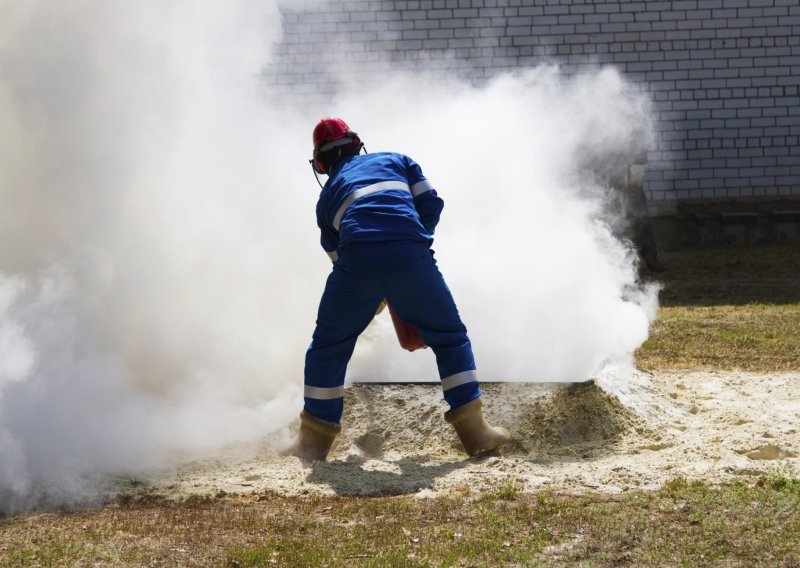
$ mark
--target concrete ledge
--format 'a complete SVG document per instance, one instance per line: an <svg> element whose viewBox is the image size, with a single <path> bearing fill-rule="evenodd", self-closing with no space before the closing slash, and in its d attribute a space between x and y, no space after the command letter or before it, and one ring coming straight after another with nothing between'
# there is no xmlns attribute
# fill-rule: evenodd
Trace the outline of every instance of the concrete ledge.
<svg viewBox="0 0 800 568"><path fill-rule="evenodd" d="M672 250L689 247L703 246L778 243L800 243L800 200L793 198L782 200L748 199L732 201L698 200L672 202L671 207L665 203L654 203L649 207L659 250Z"/></svg>

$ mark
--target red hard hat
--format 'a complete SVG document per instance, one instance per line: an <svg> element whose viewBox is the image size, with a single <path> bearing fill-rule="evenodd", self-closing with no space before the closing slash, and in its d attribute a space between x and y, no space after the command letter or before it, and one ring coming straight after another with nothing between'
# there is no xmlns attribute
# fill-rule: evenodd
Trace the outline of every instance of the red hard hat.
<svg viewBox="0 0 800 568"><path fill-rule="evenodd" d="M349 126L341 118L329 117L320 120L314 129L312 137L314 147L313 154L312 164L318 173L326 173L322 165L317 158L320 149L326 144L345 138L350 138L358 147L361 143L360 139L356 133L350 130Z"/></svg>
<svg viewBox="0 0 800 568"><path fill-rule="evenodd" d="M321 146L325 144L345 137L352 133L348 125L340 118L329 117L321 119L313 131L313 136L314 152L318 151Z"/></svg>

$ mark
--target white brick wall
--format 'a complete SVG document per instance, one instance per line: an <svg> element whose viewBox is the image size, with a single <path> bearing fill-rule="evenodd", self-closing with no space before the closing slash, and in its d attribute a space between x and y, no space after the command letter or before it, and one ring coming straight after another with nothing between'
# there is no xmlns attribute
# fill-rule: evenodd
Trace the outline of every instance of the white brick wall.
<svg viewBox="0 0 800 568"><path fill-rule="evenodd" d="M710 198L800 196L800 0L675 0L671 1L545 0L332 0L324 4L307 0L287 1L282 10L285 35L275 63L266 71L275 96L317 100L339 89L337 69L355 70L365 82L396 69L447 69L478 83L500 72L546 63L558 63L566 74L578 73L588 65L616 65L630 81L648 90L658 115L658 140L650 153L644 188L651 200L664 201Z"/></svg>

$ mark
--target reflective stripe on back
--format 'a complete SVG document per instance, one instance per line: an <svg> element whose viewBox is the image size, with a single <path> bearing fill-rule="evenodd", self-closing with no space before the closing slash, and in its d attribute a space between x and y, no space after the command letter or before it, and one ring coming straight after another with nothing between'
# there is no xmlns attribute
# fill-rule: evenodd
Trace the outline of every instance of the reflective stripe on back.
<svg viewBox="0 0 800 568"><path fill-rule="evenodd" d="M392 190L398 190L412 192L407 184L400 181L388 181L378 183L358 189L349 194L340 207L333 220L333 228L338 231L341 219L349 206L356 200L367 195L378 192Z"/></svg>
<svg viewBox="0 0 800 568"><path fill-rule="evenodd" d="M451 389L468 383L477 381L477 374L475 370L470 370L454 374L444 378L441 381L443 392Z"/></svg>

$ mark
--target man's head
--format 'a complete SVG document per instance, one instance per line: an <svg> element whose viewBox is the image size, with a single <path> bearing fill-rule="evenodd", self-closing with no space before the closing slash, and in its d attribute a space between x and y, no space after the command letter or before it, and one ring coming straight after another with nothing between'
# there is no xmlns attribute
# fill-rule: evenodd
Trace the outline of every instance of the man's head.
<svg viewBox="0 0 800 568"><path fill-rule="evenodd" d="M336 162L343 157L358 154L363 146L357 133L351 131L348 125L340 118L322 118L313 130L313 157L310 161L315 171L320 174L327 174Z"/></svg>

